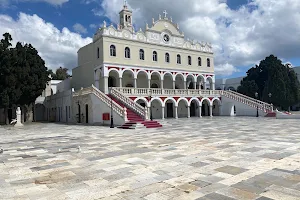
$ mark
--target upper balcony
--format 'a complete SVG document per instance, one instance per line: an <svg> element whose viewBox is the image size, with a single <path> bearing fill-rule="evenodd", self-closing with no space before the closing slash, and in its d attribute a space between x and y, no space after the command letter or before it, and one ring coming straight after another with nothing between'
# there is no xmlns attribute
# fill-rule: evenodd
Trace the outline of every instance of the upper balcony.
<svg viewBox="0 0 300 200"><path fill-rule="evenodd" d="M221 93L219 90L209 90L189 89L172 89L152 88L125 88L115 87L117 88L113 88L118 91L124 95L128 97L146 97L150 96L154 97L156 96L175 97L173 96L180 97L220 97Z"/></svg>

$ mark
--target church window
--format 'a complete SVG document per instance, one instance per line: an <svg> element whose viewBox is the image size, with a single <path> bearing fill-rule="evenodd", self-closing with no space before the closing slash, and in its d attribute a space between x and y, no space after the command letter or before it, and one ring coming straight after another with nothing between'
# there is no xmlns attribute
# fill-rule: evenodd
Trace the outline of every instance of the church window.
<svg viewBox="0 0 300 200"><path fill-rule="evenodd" d="M210 67L211 66L210 62L210 59L208 57L207 60L207 67Z"/></svg>
<svg viewBox="0 0 300 200"><path fill-rule="evenodd" d="M127 15L126 14L125 19L127 23L128 19Z"/></svg>
<svg viewBox="0 0 300 200"><path fill-rule="evenodd" d="M130 58L130 50L127 46L125 49L125 58Z"/></svg>
<svg viewBox="0 0 300 200"><path fill-rule="evenodd" d="M114 56L115 58L116 54L116 49L115 45L111 45L110 48L110 56Z"/></svg>
<svg viewBox="0 0 300 200"><path fill-rule="evenodd" d="M157 61L157 52L155 51L153 51L153 61Z"/></svg>
<svg viewBox="0 0 300 200"><path fill-rule="evenodd" d="M142 49L141 48L139 52L140 58L140 60L144 60L144 50Z"/></svg>
<svg viewBox="0 0 300 200"><path fill-rule="evenodd" d="M100 50L98 46L97 51L97 58L101 57L100 56Z"/></svg>
<svg viewBox="0 0 300 200"><path fill-rule="evenodd" d="M181 64L181 57L178 53L177 58L177 64Z"/></svg>
<svg viewBox="0 0 300 200"><path fill-rule="evenodd" d="M198 66L201 66L202 64L201 57L198 57Z"/></svg>
<svg viewBox="0 0 300 200"><path fill-rule="evenodd" d="M165 62L169 63L170 62L170 58L169 53L166 53L165 56Z"/></svg>
<svg viewBox="0 0 300 200"><path fill-rule="evenodd" d="M192 65L192 61L191 56L188 56L188 65Z"/></svg>

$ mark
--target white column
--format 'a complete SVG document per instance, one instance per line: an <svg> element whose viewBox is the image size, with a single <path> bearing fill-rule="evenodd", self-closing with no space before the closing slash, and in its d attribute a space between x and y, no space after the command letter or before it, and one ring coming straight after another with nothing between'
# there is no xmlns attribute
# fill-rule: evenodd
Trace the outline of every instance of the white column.
<svg viewBox="0 0 300 200"><path fill-rule="evenodd" d="M120 77L119 80L119 87L123 87L122 84L122 77Z"/></svg>
<svg viewBox="0 0 300 200"><path fill-rule="evenodd" d="M151 88L151 79L148 79L148 88Z"/></svg>
<svg viewBox="0 0 300 200"><path fill-rule="evenodd" d="M199 106L198 110L199 108L199 117L202 118L202 106Z"/></svg>
<svg viewBox="0 0 300 200"><path fill-rule="evenodd" d="M178 119L178 108L179 107L175 106L175 119Z"/></svg>
<svg viewBox="0 0 300 200"><path fill-rule="evenodd" d="M99 83L99 79L97 80L95 80L95 87L99 89L101 89L98 87L100 87Z"/></svg>
<svg viewBox="0 0 300 200"><path fill-rule="evenodd" d="M212 86L212 90L215 90L215 83L213 81Z"/></svg>
<svg viewBox="0 0 300 200"><path fill-rule="evenodd" d="M108 81L108 77L104 77L103 82L104 80L104 92L105 94L109 94Z"/></svg>
<svg viewBox="0 0 300 200"><path fill-rule="evenodd" d="M164 114L164 108L166 107L162 107L162 119L164 120L165 119Z"/></svg>
<svg viewBox="0 0 300 200"><path fill-rule="evenodd" d="M196 89L196 82L194 82L194 89Z"/></svg>
<svg viewBox="0 0 300 200"><path fill-rule="evenodd" d="M188 116L186 117L190 118L190 106L188 106L187 110L188 108Z"/></svg>
<svg viewBox="0 0 300 200"><path fill-rule="evenodd" d="M161 80L161 89L163 89L164 84L164 80Z"/></svg>
<svg viewBox="0 0 300 200"><path fill-rule="evenodd" d="M173 89L177 88L175 87L176 85L174 80L173 83Z"/></svg>
<svg viewBox="0 0 300 200"><path fill-rule="evenodd" d="M186 86L186 81L184 81L184 89L188 88Z"/></svg>
<svg viewBox="0 0 300 200"><path fill-rule="evenodd" d="M210 117L213 117L213 106L211 104L209 107Z"/></svg>
<svg viewBox="0 0 300 200"><path fill-rule="evenodd" d="M134 88L137 88L137 80L138 79L134 78Z"/></svg>
<svg viewBox="0 0 300 200"><path fill-rule="evenodd" d="M206 82L203 82L203 87L205 91L206 89Z"/></svg>

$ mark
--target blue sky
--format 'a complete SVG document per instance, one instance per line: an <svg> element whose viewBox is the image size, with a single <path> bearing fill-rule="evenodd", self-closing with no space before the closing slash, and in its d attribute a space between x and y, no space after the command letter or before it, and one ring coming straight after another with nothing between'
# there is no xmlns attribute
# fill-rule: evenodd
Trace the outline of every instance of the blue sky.
<svg viewBox="0 0 300 200"><path fill-rule="evenodd" d="M161 12L166 8L184 31L186 36L191 38L202 39L216 45L216 72L219 77L233 77L245 75L246 71L260 60L272 53L273 53L285 62L290 62L295 66L300 66L300 56L294 53L296 50L300 50L300 45L295 43L291 38L285 38L275 32L274 37L270 32L276 30L276 24L270 26L270 21L277 19L280 12L280 6L284 8L284 1L288 4L296 4L296 10L299 5L296 0L278 0L282 5L267 5L268 0L226 0L213 0L209 1L195 0L186 0L193 10L198 4L200 8L189 13L182 11L180 5L183 1L172 0L174 5L169 5L166 0L143 1L137 0L128 0L128 4L134 11L136 15L135 26L144 28L143 26L145 21L150 21L152 17L156 17L157 11ZM76 53L79 47L84 45L90 41L95 31L102 23L104 19L109 23L117 23L117 14L124 0L27 0L0 0L0 21L0 25L6 30L12 30L13 39L30 42L41 52L50 68L55 68L61 65L70 68L74 68L76 64ZM299 34L299 23L295 27L297 14L300 14L298 8L298 13L287 17L290 25L296 35ZM49 37L64 41L64 45L58 42L54 46L53 41L48 44L45 42ZM258 25L262 23L268 24L265 29ZM34 26L36 27L26 33L24 31L24 26L26 30ZM266 19L264 15L267 11L271 18ZM61 56L55 54L55 49L59 49ZM67 28L70 33L64 33L63 28ZM75 38L76 42L70 41L66 41L71 38ZM269 31L266 29L271 26L274 28ZM40 46L39 39L43 41L43 45ZM273 44L279 40L278 46ZM206 9L201 11L201 6ZM13 18L9 21L7 17ZM44 29L42 32L38 27ZM20 18L20 13L24 14ZM272 7L273 12L269 11ZM286 22L282 20L281 24ZM244 29L246 33L243 35ZM68 61L66 57L70 57Z"/></svg>

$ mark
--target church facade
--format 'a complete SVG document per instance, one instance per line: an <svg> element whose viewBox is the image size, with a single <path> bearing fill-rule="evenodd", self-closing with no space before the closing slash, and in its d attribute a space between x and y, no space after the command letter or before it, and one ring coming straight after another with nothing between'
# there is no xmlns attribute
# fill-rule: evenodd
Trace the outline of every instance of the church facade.
<svg viewBox="0 0 300 200"><path fill-rule="evenodd" d="M145 24L145 30L135 30L132 23L133 17L131 12L125 4L120 12L120 23L115 27L104 22L102 27L94 34L93 42L79 49L78 54L78 66L72 70L72 83L68 91L63 91L51 97L47 98L45 104L47 108L47 120L69 122L89 123L93 124L98 123L103 124L107 123L112 114L116 124L120 125L128 123L141 123L148 127L157 127L151 122L147 122L151 119L180 118L226 115L255 115L257 110L263 115L273 108L269 105L230 91L223 91L215 90L214 57L211 44L206 42L200 42L186 38L179 25L173 22L172 18L167 16L166 10L156 20L152 18L152 24Z"/></svg>

